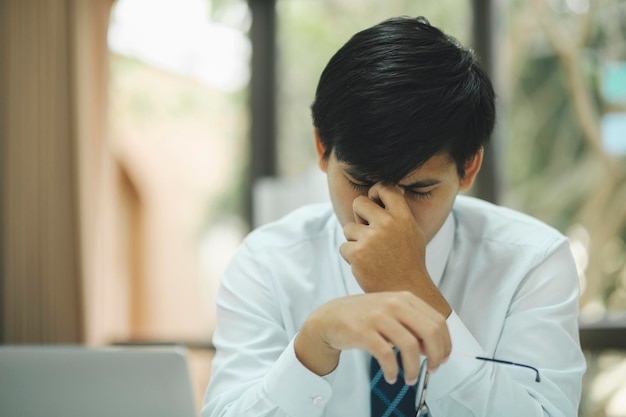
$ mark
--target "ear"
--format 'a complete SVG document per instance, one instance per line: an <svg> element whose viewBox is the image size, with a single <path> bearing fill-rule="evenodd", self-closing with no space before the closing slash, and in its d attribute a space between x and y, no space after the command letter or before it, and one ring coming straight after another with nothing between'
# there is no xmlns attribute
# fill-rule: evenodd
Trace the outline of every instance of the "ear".
<svg viewBox="0 0 626 417"><path fill-rule="evenodd" d="M461 178L460 185L460 190L465 190L469 189L472 185L482 165L484 150L482 147L471 159L466 162L464 167L465 173L465 177Z"/></svg>
<svg viewBox="0 0 626 417"><path fill-rule="evenodd" d="M319 136L318 128L314 128L314 133L316 149L318 156L318 164L320 168L323 172L327 172L327 157L325 157L326 148Z"/></svg>

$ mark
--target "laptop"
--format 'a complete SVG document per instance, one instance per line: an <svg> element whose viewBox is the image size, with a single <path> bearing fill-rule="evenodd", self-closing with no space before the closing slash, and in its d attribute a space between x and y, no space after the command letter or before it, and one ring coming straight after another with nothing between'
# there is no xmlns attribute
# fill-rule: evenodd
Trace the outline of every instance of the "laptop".
<svg viewBox="0 0 626 417"><path fill-rule="evenodd" d="M0 416L9 417L198 417L187 360L186 350L179 347L168 347L96 348L80 346L0 346Z"/></svg>

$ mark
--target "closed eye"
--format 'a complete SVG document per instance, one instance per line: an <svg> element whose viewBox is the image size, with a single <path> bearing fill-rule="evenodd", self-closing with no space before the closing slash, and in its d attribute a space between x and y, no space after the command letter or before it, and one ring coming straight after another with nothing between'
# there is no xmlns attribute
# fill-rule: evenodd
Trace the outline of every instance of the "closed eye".
<svg viewBox="0 0 626 417"><path fill-rule="evenodd" d="M432 190L426 191L418 191L408 188L404 187L404 193L408 198L424 200L432 196ZM349 181L351 187L355 190L362 193L366 193L372 185L370 184L364 184L356 183L352 181Z"/></svg>
<svg viewBox="0 0 626 417"><path fill-rule="evenodd" d="M426 199L432 196L432 190L424 192L416 191L411 189L405 188L404 189L405 195L409 197L410 198L423 199L421 200Z"/></svg>
<svg viewBox="0 0 626 417"><path fill-rule="evenodd" d="M358 192L367 193L367 192L371 186L370 184L361 184L350 181L349 182L351 187Z"/></svg>

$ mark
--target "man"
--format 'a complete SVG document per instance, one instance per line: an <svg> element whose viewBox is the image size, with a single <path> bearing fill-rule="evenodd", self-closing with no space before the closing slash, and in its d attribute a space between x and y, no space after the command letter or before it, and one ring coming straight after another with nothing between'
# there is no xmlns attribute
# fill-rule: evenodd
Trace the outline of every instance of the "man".
<svg viewBox="0 0 626 417"><path fill-rule="evenodd" d="M347 416L402 415L393 408L408 400L412 408L403 415L416 415L415 385L424 356L431 376L425 400L432 416L576 416L585 364L579 345L577 325L578 279L567 241L561 234L531 217L457 194L470 188L480 169L484 147L496 123L492 84L472 53L423 19L394 18L354 35L331 59L321 76L312 110L319 164L327 176L332 205L310 205L249 234L223 277L218 300L218 325L213 339L217 350L202 416ZM523 364L516 366L478 360L474 357L487 357ZM401 394L380 394L393 387L399 387ZM538 368L539 383L530 368Z"/></svg>

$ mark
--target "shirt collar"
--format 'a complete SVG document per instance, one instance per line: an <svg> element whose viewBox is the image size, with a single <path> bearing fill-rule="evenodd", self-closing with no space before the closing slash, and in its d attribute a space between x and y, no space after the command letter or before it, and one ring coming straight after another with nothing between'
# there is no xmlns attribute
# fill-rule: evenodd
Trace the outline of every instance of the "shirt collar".
<svg viewBox="0 0 626 417"><path fill-rule="evenodd" d="M438 232L428 244L426 248L426 266L432 280L436 286L439 286L454 242L455 220L452 211ZM339 255L339 246L346 241L342 228L337 220L336 239L336 252L338 255L342 276L347 294L362 294L363 292L352 274L350 265Z"/></svg>

